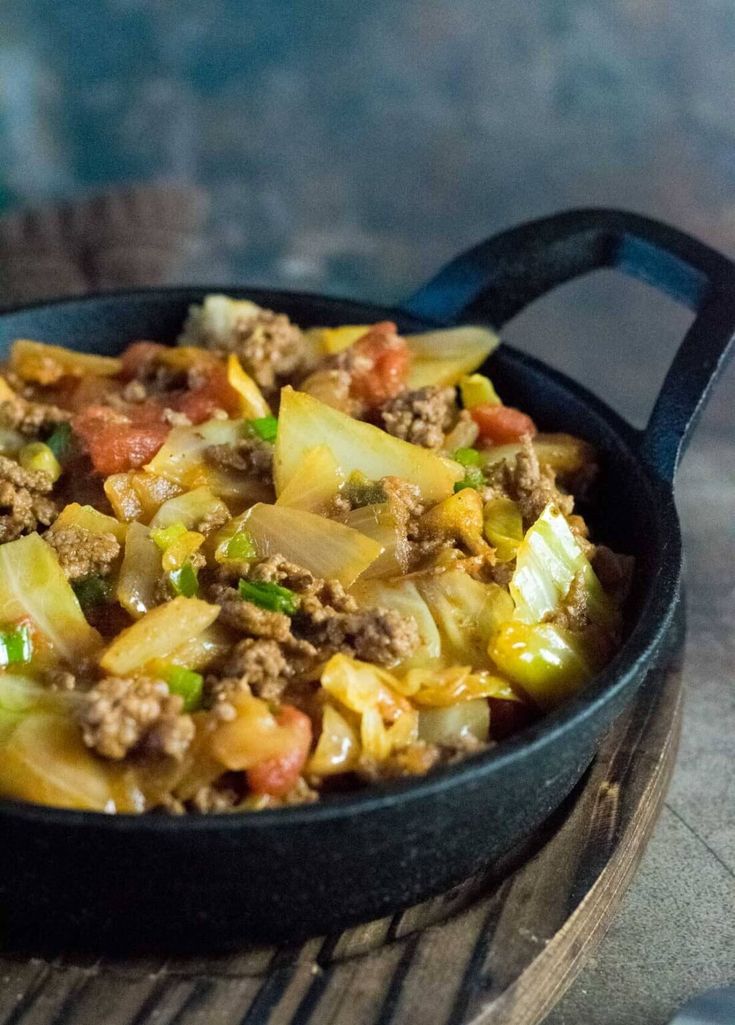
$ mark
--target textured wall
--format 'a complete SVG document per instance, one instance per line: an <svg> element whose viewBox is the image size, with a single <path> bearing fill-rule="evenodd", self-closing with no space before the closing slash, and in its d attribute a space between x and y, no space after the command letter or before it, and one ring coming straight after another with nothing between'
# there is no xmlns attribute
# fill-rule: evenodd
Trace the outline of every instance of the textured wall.
<svg viewBox="0 0 735 1025"><path fill-rule="evenodd" d="M726 0L493 0L248 0L5 0L0 6L0 195L5 204L80 191L111 182L164 177L195 181L208 187L213 200L208 236L184 276L209 281L244 280L388 299L404 294L455 251L512 222L575 204L618 204L662 216L735 252L735 119L734 4ZM528 315L512 332L562 366L572 366L581 334L604 353L598 371L608 397L639 418L656 387L649 371L641 382L636 356L642 334L669 350L686 319L649 298L642 288L601 282L572 286Z"/></svg>

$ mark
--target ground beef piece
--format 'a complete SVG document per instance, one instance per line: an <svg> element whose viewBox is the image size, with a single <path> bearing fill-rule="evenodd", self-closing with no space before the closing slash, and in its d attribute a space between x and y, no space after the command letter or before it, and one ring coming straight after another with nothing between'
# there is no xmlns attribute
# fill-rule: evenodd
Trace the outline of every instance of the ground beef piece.
<svg viewBox="0 0 735 1025"><path fill-rule="evenodd" d="M56 550L62 570L69 581L78 581L94 575L105 576L109 574L113 563L120 553L120 544L112 533L96 534L83 527L69 526L57 529L53 527L46 533L45 540Z"/></svg>
<svg viewBox="0 0 735 1025"><path fill-rule="evenodd" d="M279 701L292 670L291 666L280 645L273 640L246 638L236 644L230 653L223 669L225 676L223 680L217 682L213 688L214 699L226 699L230 694L247 689L268 701Z"/></svg>
<svg viewBox="0 0 735 1025"><path fill-rule="evenodd" d="M419 643L418 627L414 620L400 615L396 610L377 607L350 613L340 613L326 616L323 621L312 625L312 643L328 652L342 652L363 661L389 666L404 660L415 651Z"/></svg>
<svg viewBox="0 0 735 1025"><path fill-rule="evenodd" d="M488 500L502 494L518 502L526 529L535 522L549 502L554 502L565 515L571 515L574 503L572 496L562 493L556 486L555 474L552 468L547 466L540 466L537 454L530 438L526 436L523 440L521 449L516 456L514 461L504 461L492 468L489 474L489 487L483 497Z"/></svg>
<svg viewBox="0 0 735 1025"><path fill-rule="evenodd" d="M251 314L244 314L236 319L228 338L217 337L214 347L222 351L235 353L246 371L252 376L262 390L267 393L275 392L282 383L297 372L306 360L307 346L301 330L289 320L288 316L265 309L260 309ZM201 344L210 347L206 336L199 340Z"/></svg>
<svg viewBox="0 0 735 1025"><path fill-rule="evenodd" d="M202 533L205 537L222 527L230 518L228 510L224 505L220 504L212 507L198 523L193 527L197 532Z"/></svg>
<svg viewBox="0 0 735 1025"><path fill-rule="evenodd" d="M145 677L132 678L108 677L96 684L88 693L80 715L80 723L85 744L101 756L115 760L123 759L130 751L141 746L180 760L192 741L196 729L190 715L182 714L183 700L180 696L170 694L167 685L162 681Z"/></svg>
<svg viewBox="0 0 735 1025"><path fill-rule="evenodd" d="M220 813L229 811L238 804L242 797L235 788L213 784L199 788L186 806L189 811L201 813Z"/></svg>
<svg viewBox="0 0 735 1025"><path fill-rule="evenodd" d="M53 487L52 479L45 472L26 470L9 458L0 455L0 542L10 541L37 529L39 525L47 526L54 520L57 511L54 502L46 497Z"/></svg>
<svg viewBox="0 0 735 1025"><path fill-rule="evenodd" d="M287 615L263 609L251 602L243 600L235 588L220 584L213 584L209 590L209 599L220 606L219 620L226 625L238 631L252 636L265 638L283 643L288 642L291 636L291 621Z"/></svg>
<svg viewBox="0 0 735 1025"><path fill-rule="evenodd" d="M26 400L20 397L11 399L0 402L0 424L18 431L23 435L34 438L63 422L68 422L72 414L54 405Z"/></svg>
<svg viewBox="0 0 735 1025"><path fill-rule="evenodd" d="M214 467L241 472L254 476L267 483L273 482L273 446L256 437L240 439L236 444L222 444L210 446L205 450L205 460Z"/></svg>
<svg viewBox="0 0 735 1025"><path fill-rule="evenodd" d="M384 404L379 410L380 418L386 431L390 434L414 444L433 449L440 448L444 441L445 434L451 427L456 414L455 389L435 386L428 386L419 389L404 391Z"/></svg>

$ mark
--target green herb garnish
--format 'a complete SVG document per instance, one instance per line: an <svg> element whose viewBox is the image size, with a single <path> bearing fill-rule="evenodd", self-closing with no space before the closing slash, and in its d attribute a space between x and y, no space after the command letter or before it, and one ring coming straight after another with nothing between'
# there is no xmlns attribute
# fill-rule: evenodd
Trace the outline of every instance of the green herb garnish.
<svg viewBox="0 0 735 1025"><path fill-rule="evenodd" d="M62 422L57 425L45 443L52 451L54 455L59 462L63 462L70 454L72 443L72 429L70 423L66 422Z"/></svg>
<svg viewBox="0 0 735 1025"><path fill-rule="evenodd" d="M198 577L197 572L189 560L182 565L180 569L172 571L168 574L168 579L175 594L186 597L193 597L197 595L198 591Z"/></svg>
<svg viewBox="0 0 735 1025"><path fill-rule="evenodd" d="M296 612L299 602L297 595L291 590L280 585L270 582L252 581L241 579L239 583L239 592L243 600L249 601L261 608L271 611L292 615Z"/></svg>
<svg viewBox="0 0 735 1025"><path fill-rule="evenodd" d="M196 711L201 705L203 686L203 676L188 668L176 665L171 665L162 672L162 677L168 685L170 693L181 696L184 700L184 711L189 712Z"/></svg>
<svg viewBox="0 0 735 1025"><path fill-rule="evenodd" d="M109 602L112 594L112 586L109 581L99 576L92 576L73 583L73 589L84 611Z"/></svg>
<svg viewBox="0 0 735 1025"><path fill-rule="evenodd" d="M26 623L18 626L0 631L0 666L7 666L11 664L27 663L31 660L33 652L33 644L30 629Z"/></svg>
<svg viewBox="0 0 735 1025"><path fill-rule="evenodd" d="M245 531L240 531L233 536L227 543L225 550L226 558L236 560L251 560L257 557L257 550L253 539L250 534Z"/></svg>
<svg viewBox="0 0 735 1025"><path fill-rule="evenodd" d="M187 528L181 521L173 523L166 527L151 530L150 536L159 549L164 552L180 537L187 532Z"/></svg>
<svg viewBox="0 0 735 1025"><path fill-rule="evenodd" d="M479 489L483 487L486 482L481 470L475 466L466 466L465 476L463 480L455 483L454 488L455 493L465 488L470 488Z"/></svg>
<svg viewBox="0 0 735 1025"><path fill-rule="evenodd" d="M480 465L481 461L480 453L476 449L468 447L457 448L453 455L453 459L461 465L467 467Z"/></svg>
<svg viewBox="0 0 735 1025"><path fill-rule="evenodd" d="M248 430L262 440L269 443L274 443L276 439L277 433L278 421L276 417L271 415L264 417L248 420L246 424Z"/></svg>

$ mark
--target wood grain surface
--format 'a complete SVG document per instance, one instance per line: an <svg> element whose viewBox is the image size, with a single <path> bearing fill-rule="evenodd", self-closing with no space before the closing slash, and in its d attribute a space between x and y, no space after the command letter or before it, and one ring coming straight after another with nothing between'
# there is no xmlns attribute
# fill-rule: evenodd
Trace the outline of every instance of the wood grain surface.
<svg viewBox="0 0 735 1025"><path fill-rule="evenodd" d="M566 988L606 930L637 865L661 807L673 765L680 731L682 622L681 616L662 665L651 671L636 700L610 731L591 769L563 809L526 850L514 852L503 865L409 911L291 948L251 947L236 955L199 959L73 960L61 955L53 961L15 957L9 952L0 958L0 1025L317 1025L537 1025Z"/></svg>

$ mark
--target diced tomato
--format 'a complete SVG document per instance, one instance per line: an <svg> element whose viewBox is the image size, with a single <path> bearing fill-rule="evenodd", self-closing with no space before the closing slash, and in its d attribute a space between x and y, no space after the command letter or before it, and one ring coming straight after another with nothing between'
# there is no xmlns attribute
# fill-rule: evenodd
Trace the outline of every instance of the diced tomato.
<svg viewBox="0 0 735 1025"><path fill-rule="evenodd" d="M363 336L353 344L352 349L356 356L361 357L352 371L350 392L355 397L362 400L370 407L374 407L395 396L405 387L410 365L410 351L405 340L397 334L396 324L390 322L381 322L376 324Z"/></svg>
<svg viewBox="0 0 735 1025"><path fill-rule="evenodd" d="M228 381L225 365L217 363L202 370L203 381L197 388L186 391L173 401L174 408L188 416L192 423L197 424L211 418L216 409L224 409L230 416L239 416L241 407L238 394Z"/></svg>
<svg viewBox="0 0 735 1025"><path fill-rule="evenodd" d="M152 361L161 353L166 351L166 346L161 344L148 341L138 341L130 344L121 355L122 365L122 376L129 380L135 378L142 367Z"/></svg>
<svg viewBox="0 0 735 1025"><path fill-rule="evenodd" d="M295 785L307 759L312 739L312 726L308 716L293 706L285 705L276 717L279 726L291 734L292 742L284 754L264 761L250 768L247 772L248 785L252 792L283 796Z"/></svg>
<svg viewBox="0 0 735 1025"><path fill-rule="evenodd" d="M498 445L520 441L524 435L534 436L537 432L534 422L528 415L512 407L488 403L484 403L471 408L470 413L472 418L478 426L481 439L493 445Z"/></svg>
<svg viewBox="0 0 735 1025"><path fill-rule="evenodd" d="M162 446L170 430L170 426L162 420L162 409L157 403L147 402L132 406L123 414L106 406L89 406L72 420L73 430L82 440L97 472L105 476L138 468L150 460Z"/></svg>

